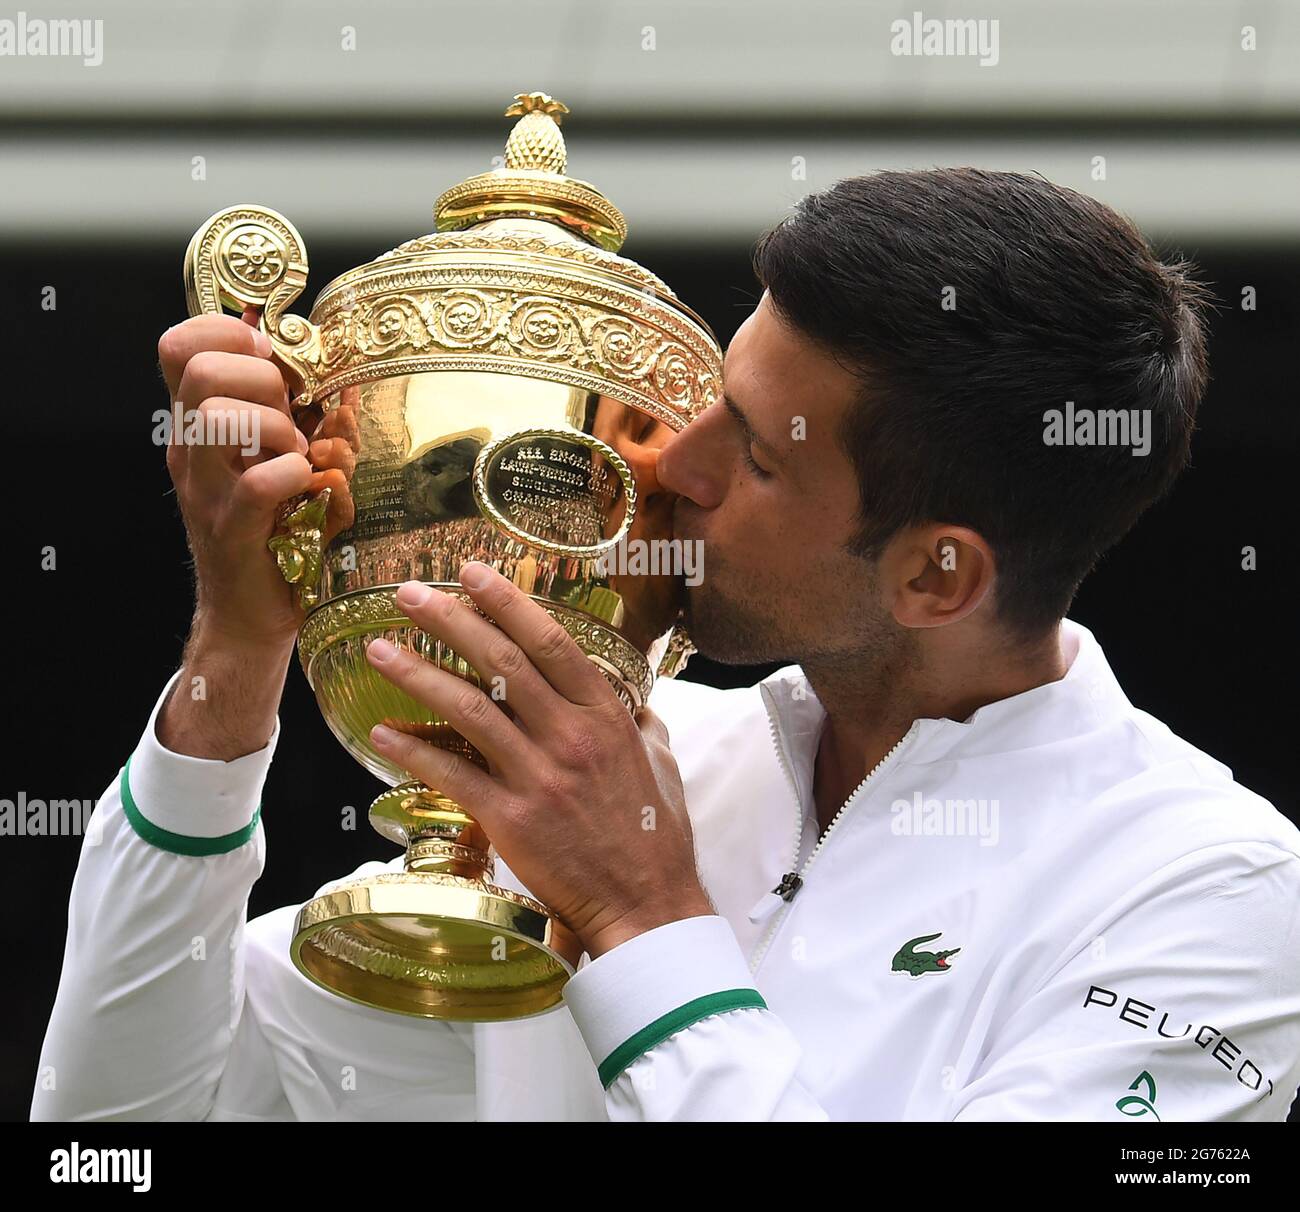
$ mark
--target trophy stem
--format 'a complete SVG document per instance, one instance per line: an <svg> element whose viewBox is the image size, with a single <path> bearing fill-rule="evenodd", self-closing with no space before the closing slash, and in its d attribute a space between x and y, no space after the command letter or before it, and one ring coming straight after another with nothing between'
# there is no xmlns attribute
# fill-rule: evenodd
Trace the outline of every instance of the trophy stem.
<svg viewBox="0 0 1300 1212"><path fill-rule="evenodd" d="M489 842L481 827L457 802L415 780L400 784L379 796L370 807L369 820L378 833L406 848L405 867L409 872L453 875L487 885L494 875L494 865Z"/></svg>
<svg viewBox="0 0 1300 1212"><path fill-rule="evenodd" d="M370 820L379 833L405 847L405 870L361 877L335 886L305 904L296 918L290 952L297 970L320 987L364 1005L427 1018L467 1021L500 1021L538 1014L559 1004L565 983L576 969L583 950L581 942L540 903L525 894L494 885L492 849L479 824L454 801L418 782L406 782L382 794L370 808Z"/></svg>
<svg viewBox="0 0 1300 1212"><path fill-rule="evenodd" d="M494 874L494 865L489 853L475 847L446 842L440 839L426 838L414 840L408 845L404 861L406 870L411 872L451 874L483 883L489 882Z"/></svg>

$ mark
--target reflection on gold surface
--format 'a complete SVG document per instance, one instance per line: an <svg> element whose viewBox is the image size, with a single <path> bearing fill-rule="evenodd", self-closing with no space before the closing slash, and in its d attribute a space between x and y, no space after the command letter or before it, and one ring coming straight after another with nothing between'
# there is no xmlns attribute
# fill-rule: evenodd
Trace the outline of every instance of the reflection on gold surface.
<svg viewBox="0 0 1300 1212"><path fill-rule="evenodd" d="M608 468L606 458L580 441L585 435L612 449L625 463L636 490L628 539L671 538L671 499L659 489L653 467L671 432L667 425L623 403L560 384L497 374L447 372L400 376L342 390L327 401L317 436L348 436L356 460L349 484L358 522L335 536L326 551L322 602L370 587L398 585L408 579L454 583L465 560L488 562L526 592L588 612L612 625L636 647L645 650L670 628L680 607L679 589L673 577L612 577L598 570L601 545L623 534L629 502L623 479ZM510 532L483 512L475 500L473 480L480 453L492 443L518 433L523 453L539 454L533 434L572 429L573 441L553 443L533 474L518 456L509 460L499 482L525 501L508 520L516 524ZM586 556L551 549L582 546L581 540L594 551Z"/></svg>

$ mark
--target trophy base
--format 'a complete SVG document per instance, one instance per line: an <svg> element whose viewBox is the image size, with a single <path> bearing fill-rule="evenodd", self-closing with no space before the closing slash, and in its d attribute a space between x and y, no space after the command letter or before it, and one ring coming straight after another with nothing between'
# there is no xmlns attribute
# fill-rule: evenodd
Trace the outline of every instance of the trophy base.
<svg viewBox="0 0 1300 1212"><path fill-rule="evenodd" d="M405 871L366 877L346 883L304 905L297 917L291 949L292 962L307 978L334 994L376 1009L427 1018L461 1021L502 1021L535 1015L555 1007L583 952L579 941L536 900L486 882L443 872Z"/></svg>

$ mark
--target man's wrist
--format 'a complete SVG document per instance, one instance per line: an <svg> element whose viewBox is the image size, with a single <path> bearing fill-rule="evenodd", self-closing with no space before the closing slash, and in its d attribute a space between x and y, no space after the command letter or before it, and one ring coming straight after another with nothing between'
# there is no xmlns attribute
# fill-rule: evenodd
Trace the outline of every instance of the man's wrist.
<svg viewBox="0 0 1300 1212"><path fill-rule="evenodd" d="M194 615L185 649L187 660L192 654L201 655L206 659L249 660L277 662L283 661L286 667L294 649L298 631L271 633L233 626L200 607Z"/></svg>
<svg viewBox="0 0 1300 1212"><path fill-rule="evenodd" d="M598 1069L601 1083L607 1088L642 1055L703 1018L738 1010L765 1009L765 1002L757 990L745 956L727 919L715 913L682 918L632 938L578 969L565 986L564 999Z"/></svg>
<svg viewBox="0 0 1300 1212"><path fill-rule="evenodd" d="M177 670L154 706L143 736L121 774L119 788L122 810L136 834L155 847L187 856L210 856L238 849L254 839L259 818L262 788L279 736L274 726L266 744L240 757L219 755L215 760L184 751L190 747L167 735L168 744L162 743L161 717L167 703L176 695L185 671Z"/></svg>
<svg viewBox="0 0 1300 1212"><path fill-rule="evenodd" d="M588 955L592 961L621 944L649 931L676 921L699 916L715 915L717 911L701 888L684 895L677 895L670 904L637 906L610 923L584 934L581 940Z"/></svg>
<svg viewBox="0 0 1300 1212"><path fill-rule="evenodd" d="M183 655L181 671L171 694L157 716L156 738L163 747L183 756L232 761L264 748L272 733L293 648L293 636L262 639L237 637L206 624L197 616Z"/></svg>

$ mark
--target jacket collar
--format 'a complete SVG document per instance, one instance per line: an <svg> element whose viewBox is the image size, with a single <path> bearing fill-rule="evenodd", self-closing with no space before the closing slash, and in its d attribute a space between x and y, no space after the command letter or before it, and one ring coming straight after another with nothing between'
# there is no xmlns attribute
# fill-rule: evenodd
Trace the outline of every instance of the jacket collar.
<svg viewBox="0 0 1300 1212"><path fill-rule="evenodd" d="M914 722L905 764L955 757L1006 753L1040 746L1095 730L1132 708L1091 631L1067 618L1061 624L1062 643L1069 666L1064 677L981 707L964 721L922 718ZM759 684L779 752L788 764L802 800L810 803L814 762L826 713L799 665L782 667Z"/></svg>

